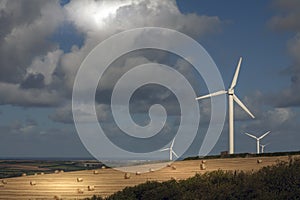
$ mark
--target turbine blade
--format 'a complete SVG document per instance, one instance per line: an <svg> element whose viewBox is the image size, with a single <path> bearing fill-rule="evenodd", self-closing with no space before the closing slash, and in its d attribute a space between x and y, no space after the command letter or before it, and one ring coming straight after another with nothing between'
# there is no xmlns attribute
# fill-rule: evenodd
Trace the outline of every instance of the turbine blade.
<svg viewBox="0 0 300 200"><path fill-rule="evenodd" d="M172 153L178 158L180 157L172 150Z"/></svg>
<svg viewBox="0 0 300 200"><path fill-rule="evenodd" d="M271 143L266 143L268 144L260 145L261 147L265 147L269 145Z"/></svg>
<svg viewBox="0 0 300 200"><path fill-rule="evenodd" d="M254 138L255 139L259 139L257 137L248 133L244 133L250 137Z"/></svg>
<svg viewBox="0 0 300 200"><path fill-rule="evenodd" d="M174 140L173 138L170 148L172 149L174 144L175 138L174 136Z"/></svg>
<svg viewBox="0 0 300 200"><path fill-rule="evenodd" d="M236 85L239 73L242 60L242 57L240 57L236 70L231 84L230 89L233 89Z"/></svg>
<svg viewBox="0 0 300 200"><path fill-rule="evenodd" d="M263 138L270 133L270 131L267 132L258 138L261 139Z"/></svg>
<svg viewBox="0 0 300 200"><path fill-rule="evenodd" d="M169 150L169 148L167 148L159 150L161 152Z"/></svg>
<svg viewBox="0 0 300 200"><path fill-rule="evenodd" d="M255 117L248 109L241 101L236 95L233 95L233 98L238 105L244 110L253 118L255 118Z"/></svg>
<svg viewBox="0 0 300 200"><path fill-rule="evenodd" d="M196 100L198 100L211 97L220 95L225 94L228 92L224 90L222 90L217 92L216 92L206 95L199 97L196 98Z"/></svg>

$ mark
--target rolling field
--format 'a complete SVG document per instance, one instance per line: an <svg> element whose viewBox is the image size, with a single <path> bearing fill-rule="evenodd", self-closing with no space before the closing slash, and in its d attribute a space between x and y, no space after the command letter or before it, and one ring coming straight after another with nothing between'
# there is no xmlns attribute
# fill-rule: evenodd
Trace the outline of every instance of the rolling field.
<svg viewBox="0 0 300 200"><path fill-rule="evenodd" d="M159 170L138 175L131 173L130 178L126 179L124 177L125 173L124 172L112 169L98 169L98 174L94 174L94 170L88 170L69 172L64 172L56 174L41 174L14 178L0 179L0 199L54 199L55 195L63 199L81 199L95 195L107 196L128 186L133 186L148 181L164 181L172 179L184 179L193 176L197 173L203 173L220 169L225 170L241 170L246 171L257 170L264 166L272 165L279 161L288 161L288 156L281 156L277 157L245 158L211 159L206 160L206 170L200 170L200 166L201 160L177 161L172 164L173 167L168 167L166 162L165 167ZM141 169L142 167L147 170L156 166L137 166ZM94 186L94 190L90 191L88 190L88 186ZM257 163L258 158L262 160L262 163ZM77 178L82 178L81 182L77 182ZM137 170L131 167L131 171Z"/></svg>

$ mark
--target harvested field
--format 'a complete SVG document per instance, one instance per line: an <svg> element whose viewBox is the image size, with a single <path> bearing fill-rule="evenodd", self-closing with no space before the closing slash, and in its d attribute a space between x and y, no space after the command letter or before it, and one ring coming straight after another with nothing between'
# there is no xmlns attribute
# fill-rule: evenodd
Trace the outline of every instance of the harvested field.
<svg viewBox="0 0 300 200"><path fill-rule="evenodd" d="M279 161L288 161L288 156L282 156L278 157L260 157L261 163L257 162L258 158L239 158L215 159L205 160L206 171L200 169L201 160L177 161L171 165L176 166L176 170L172 169L172 167L167 167L167 163L164 163L166 167L157 171L138 174L132 172L130 178L126 179L124 177L124 172L119 171L112 169L98 169L98 174L93 173L96 170L87 170L54 174L49 174L33 176L29 176L10 178L6 178L7 183L0 188L0 199L54 199L55 196L59 196L63 199L82 199L94 195L107 196L128 186L133 186L148 181L164 181L172 179L184 179L193 176L197 173L203 173L220 169L223 170L242 170L246 171L257 170L264 166L272 165ZM77 181L78 177L82 178L82 182ZM93 189L88 190L88 186L93 186ZM144 167L149 170L149 165ZM29 183L34 181L35 185ZM79 190L84 192L78 192Z"/></svg>

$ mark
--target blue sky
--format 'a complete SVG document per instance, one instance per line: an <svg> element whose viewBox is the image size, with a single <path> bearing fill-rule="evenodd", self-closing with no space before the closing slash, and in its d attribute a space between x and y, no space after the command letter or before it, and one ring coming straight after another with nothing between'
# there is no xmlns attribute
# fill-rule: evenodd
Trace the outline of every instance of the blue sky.
<svg viewBox="0 0 300 200"><path fill-rule="evenodd" d="M300 149L299 120L300 90L300 36L300 3L296 0L237 1L239 0L221 1L188 0L168 1L129 0L125 1L33 1L9 1L1 0L0 5L0 81L0 158L11 157L81 157L90 156L78 137L72 118L71 103L72 87L77 70L81 62L98 43L117 33L134 28L146 26L164 27L183 32L199 42L207 51L216 63L224 81L225 88L229 87L239 56L244 57L236 93L257 117L254 121L236 107L236 152L254 152L256 148L254 140L242 134L246 131L259 135L271 129L271 134L262 141L271 144L264 150L269 152L286 151L296 151ZM96 99L99 106L100 120L111 134L114 134L115 126L109 112L106 92L110 92L111 76L119 76L124 70L121 65L125 63L125 69L132 63L140 63L144 59L151 60L153 56L162 62L168 62L168 56L160 55L161 52L146 52L129 55L115 62L114 74L107 72L107 91L99 91L99 99ZM151 88L146 92L142 92L132 104L134 108L133 118L139 119L139 123L145 124L148 120L145 108L139 108L141 102L148 106L152 103L148 98L154 92ZM228 131L226 122L220 138L210 154L216 154L227 149L227 135ZM202 138L201 133L206 130L207 125L205 121L199 124L199 136L185 155L197 155ZM198 95L205 94L207 91L199 77L191 81L200 81L194 86ZM167 133L174 134L177 125L170 121ZM161 91L152 100L164 99ZM199 102L200 107L204 108L209 101ZM173 100L168 103L170 110L174 109ZM209 118L209 113L204 113L204 119ZM190 78L188 71L186 77Z"/></svg>

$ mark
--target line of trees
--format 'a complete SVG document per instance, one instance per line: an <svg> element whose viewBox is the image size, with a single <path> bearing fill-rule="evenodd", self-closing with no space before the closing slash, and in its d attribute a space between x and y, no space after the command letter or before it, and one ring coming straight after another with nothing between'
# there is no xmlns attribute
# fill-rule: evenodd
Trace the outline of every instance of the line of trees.
<svg viewBox="0 0 300 200"><path fill-rule="evenodd" d="M193 200L197 199L201 200L216 199L231 199L229 200L242 199L246 200L249 199L274 199L300 199L300 160L292 160L289 162L279 162L275 165L266 167L254 172L232 171L218 171L210 172L200 175L200 174L188 179L179 181L173 180L160 183L158 182L148 182L132 187L127 187L121 191L114 194L104 199L107 200L154 200L158 199L163 200ZM103 198L94 196L90 200L104 200Z"/></svg>
<svg viewBox="0 0 300 200"><path fill-rule="evenodd" d="M233 154L215 155L210 155L203 157L196 156L194 157L188 157L182 160L193 160L206 159L210 159L227 158L239 158L256 157L267 157L284 156L291 156L300 155L300 151L292 151L290 152L281 152L263 153L258 154L248 153L243 153Z"/></svg>

